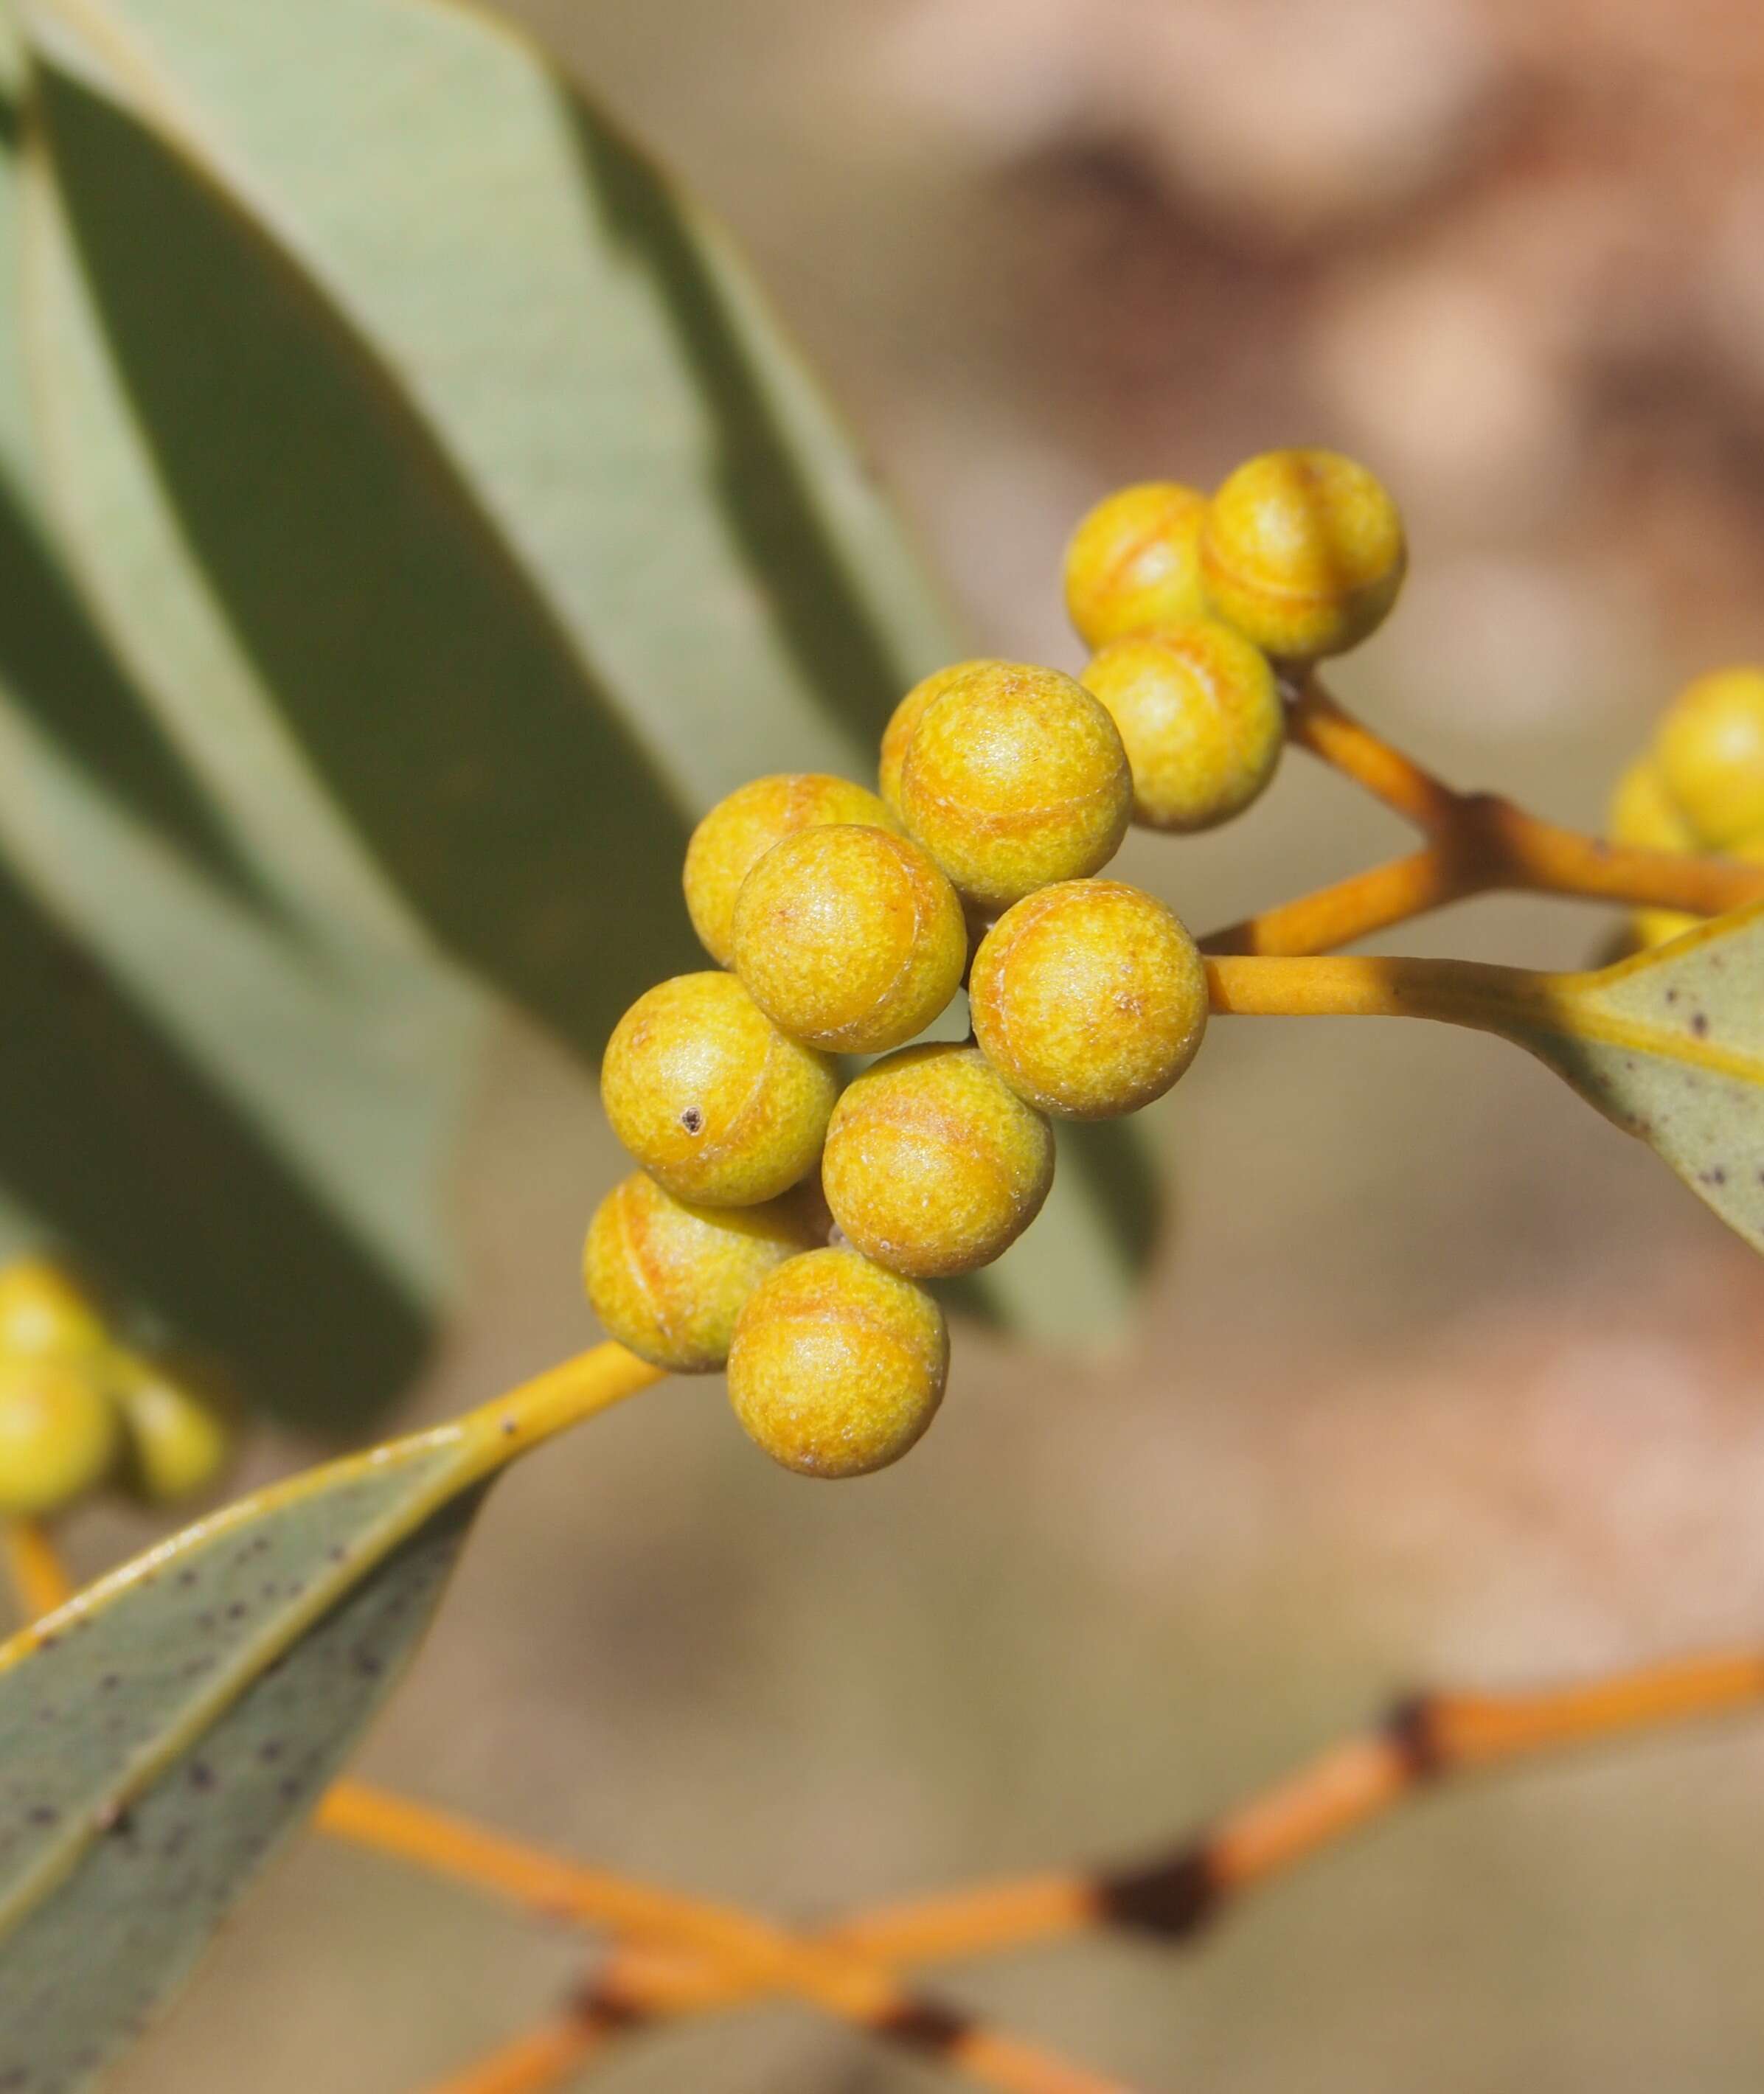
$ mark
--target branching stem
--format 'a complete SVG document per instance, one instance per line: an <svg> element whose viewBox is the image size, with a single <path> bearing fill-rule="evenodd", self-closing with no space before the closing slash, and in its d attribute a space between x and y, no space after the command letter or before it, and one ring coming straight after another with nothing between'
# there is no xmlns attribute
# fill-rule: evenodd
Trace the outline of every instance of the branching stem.
<svg viewBox="0 0 1764 2094"><path fill-rule="evenodd" d="M1428 840L1424 849L1356 875L1223 928L1202 941L1210 954L1300 956L1326 952L1463 898L1494 890L1545 893L1714 916L1764 897L1764 867L1730 859L1654 851L1613 843L1544 820L1496 794L1458 793L1345 712L1314 677L1298 689L1288 708L1289 736L1418 828Z"/></svg>

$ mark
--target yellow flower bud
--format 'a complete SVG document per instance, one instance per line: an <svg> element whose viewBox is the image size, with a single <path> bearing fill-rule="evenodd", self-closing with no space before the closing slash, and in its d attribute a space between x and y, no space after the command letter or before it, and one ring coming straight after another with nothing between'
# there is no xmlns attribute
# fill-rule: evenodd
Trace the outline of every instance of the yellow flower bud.
<svg viewBox="0 0 1764 2094"><path fill-rule="evenodd" d="M119 1422L115 1405L101 1383L69 1359L49 1352L0 1358L0 1515L33 1518L57 1513L104 1484L115 1466L120 1448Z"/></svg>
<svg viewBox="0 0 1764 2094"><path fill-rule="evenodd" d="M983 664L954 679L923 711L909 741L900 775L900 802L906 824L965 897L999 909L1052 880L1085 875L1105 865L1119 846L1132 812L1132 779L1120 735L1100 702L1074 680L1054 670L1017 664Z"/></svg>
<svg viewBox="0 0 1764 2094"><path fill-rule="evenodd" d="M920 717L931 702L972 671L1001 668L1009 666L988 657L962 661L936 671L913 687L896 708L881 737L879 771L879 789L884 802L896 815L900 814L900 775L907 746Z"/></svg>
<svg viewBox="0 0 1764 2094"><path fill-rule="evenodd" d="M1096 654L1081 679L1109 711L1122 736L1133 776L1135 820L1154 829L1190 832L1210 828L1244 810L1271 782L1284 743L1284 713L1275 675L1266 657L1233 628L1208 617L1112 642Z"/></svg>
<svg viewBox="0 0 1764 2094"><path fill-rule="evenodd" d="M948 1337L942 1312L928 1293L847 1249L810 1251L782 1265L753 1290L737 1321L728 1362L728 1392L737 1418L751 1439L778 1462L802 1475L842 1479L869 1473L895 1462L923 1436L941 1402L948 1371Z"/></svg>
<svg viewBox="0 0 1764 2094"><path fill-rule="evenodd" d="M1660 722L1653 746L1654 762L1666 793L1689 827L1697 847L1721 852L1764 832L1764 668L1742 667L1714 671L1695 680L1676 696Z"/></svg>
<svg viewBox="0 0 1764 2094"><path fill-rule="evenodd" d="M893 828L893 816L876 795L841 778L822 774L784 774L757 778L722 799L698 823L689 843L684 869L684 893L694 929L707 952L723 967L733 965L735 907L746 874L778 843L806 829L825 823L864 823Z"/></svg>
<svg viewBox="0 0 1764 2094"><path fill-rule="evenodd" d="M936 1042L902 1049L877 1062L852 1080L836 1108L823 1160L823 1188L840 1230L860 1250L893 1271L915 1277L950 1276L975 1270L999 1256L1035 1218L1052 1183L1055 1158L1051 1129L1005 1084L977 1047Z"/></svg>
<svg viewBox="0 0 1764 2094"><path fill-rule="evenodd" d="M971 1002L975 1034L988 1059L1016 1093L1043 1113L1093 1120L1135 1110L1168 1091L1190 1064L1203 1036L1210 1006L1206 969L1193 941L1173 913L1151 896L1118 880L1067 882L1041 890L1007 911L980 945L971 974Z"/></svg>
<svg viewBox="0 0 1764 2094"><path fill-rule="evenodd" d="M912 1039L945 1009L959 985L967 958L967 932L961 904L947 880L918 845L889 832L870 827L836 826L807 830L776 846L752 871L743 888L736 916L736 967L759 1008L793 1037L825 1049L860 1054L879 1052Z"/></svg>
<svg viewBox="0 0 1764 2094"><path fill-rule="evenodd" d="M1200 537L1208 506L1205 495L1177 482L1158 481L1126 486L1107 497L1084 515L1068 545L1064 563L1065 600L1073 626L1088 646L1098 649L1114 639L1199 617L1206 607L1199 576Z"/></svg>
<svg viewBox="0 0 1764 2094"><path fill-rule="evenodd" d="M610 1039L602 1066L602 1096L613 1131L639 1163L676 1198L714 1206L750 1206L782 1194L814 1167L837 1092L837 1075L831 1058L791 1039L766 1017L740 982L729 975L706 971L672 978L647 991L625 1014Z"/></svg>
<svg viewBox="0 0 1764 2094"><path fill-rule="evenodd" d="M1271 657L1301 661L1340 654L1362 641L1383 621L1397 597L1407 563L1401 514L1384 485L1365 467L1332 451L1310 448L1267 453L1236 468L1213 497L1201 536L1201 574L1206 596L1214 611Z"/></svg>
<svg viewBox="0 0 1764 2094"><path fill-rule="evenodd" d="M643 1173L625 1178L602 1201L592 1219L584 1251L584 1278L590 1303L610 1336L651 1363L681 1374L715 1371L725 1363L737 1314L756 1284L788 1258L814 1246L815 1240L796 1196L741 1208L706 1208L676 1200Z"/></svg>

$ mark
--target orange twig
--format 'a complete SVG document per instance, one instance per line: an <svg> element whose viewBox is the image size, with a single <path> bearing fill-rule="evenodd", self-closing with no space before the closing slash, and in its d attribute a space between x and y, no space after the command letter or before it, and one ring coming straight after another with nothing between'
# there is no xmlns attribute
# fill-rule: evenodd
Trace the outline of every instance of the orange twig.
<svg viewBox="0 0 1764 2094"><path fill-rule="evenodd" d="M986 2027L960 2011L906 1990L887 1968L838 1948L808 1940L742 1913L609 1875L537 1850L462 1819L353 1781L335 1784L322 1802L315 1821L320 1828L456 1878L536 1911L644 1940L693 1951L715 1970L740 1980L749 1993L789 1994L894 2044L941 2060L971 2080L1003 2094L1126 2094L1116 2083ZM622 2004L600 2009L609 2018L630 2018Z"/></svg>
<svg viewBox="0 0 1764 2094"><path fill-rule="evenodd" d="M1714 916L1764 897L1764 867L1729 859L1641 849L1590 836L1536 817L1497 795L1458 793L1349 715L1313 679L1298 690L1288 710L1290 737L1419 827L1429 841L1425 849L1224 928L1202 941L1210 954L1301 956L1325 952L1462 898L1496 889L1545 893Z"/></svg>
<svg viewBox="0 0 1764 2094"><path fill-rule="evenodd" d="M1441 1693L1401 1702L1379 1725L1337 1744L1163 1855L1132 1868L1049 1874L977 1887L858 1914L829 1928L820 1939L897 1966L990 1953L1069 1938L1102 1925L1175 1941L1191 1937L1238 1895L1280 1876L1445 1776L1490 1769L1557 1749L1589 1745L1691 1720L1712 1718L1764 1704L1764 1653L1736 1652L1700 1656L1565 1688L1501 1695ZM715 1974L633 1948L622 1950L604 1973L597 1995L628 2015L700 2012L740 2004L742 1996Z"/></svg>
<svg viewBox="0 0 1764 2094"><path fill-rule="evenodd" d="M6 1523L4 1536L7 1576L21 1615L27 1624L54 1610L72 1596L75 1587L55 1549L42 1527L34 1520L15 1518Z"/></svg>
<svg viewBox="0 0 1764 2094"><path fill-rule="evenodd" d="M1330 765L1427 835L1436 835L1452 827L1460 796L1417 762L1346 712L1312 676L1297 689L1288 706L1288 738Z"/></svg>
<svg viewBox="0 0 1764 2094"><path fill-rule="evenodd" d="M612 2031L584 2014L569 2014L555 2019L487 2055L472 2066L428 2090L428 2094L546 2094L587 2064L607 2044Z"/></svg>

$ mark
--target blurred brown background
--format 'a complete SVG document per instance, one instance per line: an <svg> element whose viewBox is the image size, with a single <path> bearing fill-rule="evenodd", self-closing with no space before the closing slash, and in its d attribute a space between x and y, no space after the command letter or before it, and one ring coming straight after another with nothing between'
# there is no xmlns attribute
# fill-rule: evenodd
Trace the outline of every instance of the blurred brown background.
<svg viewBox="0 0 1764 2094"><path fill-rule="evenodd" d="M371 1773L615 1867L792 1914L1163 1840L1419 1680L1519 1681L1757 1633L1764 1618L1764 1273L1670 1175L1507 1047L1431 1027L1219 1024L1196 1071L1154 1114L1177 1209L1136 1331L1106 1360L1040 1358L967 1331L935 1436L885 1478L832 1490L773 1472L739 1437L715 1383L673 1385L532 1465L497 1496L428 1653L366 1756ZM1740 0L762 0L526 1L522 13L733 223L920 527L984 648L1076 666L1057 597L1059 549L1079 510L1120 480L1164 474L1209 484L1249 450L1324 441L1366 456L1399 490L1412 524L1414 580L1393 623L1338 676L1342 693L1445 770L1587 823L1674 680L1764 641L1764 27ZM1436 1800L1253 1903L1185 1957L1107 1944L949 1974L948 1990L1154 2090L1297 2094L1755 2089L1764 2073L1764 1728L1738 1725ZM313 1840L246 1911L169 2026L118 2078L127 2093L412 2094L553 2001L581 1962L571 1940ZM584 1218L618 1168L589 1085L540 1042L508 1035L455 1182L471 1273L469 1307L412 1416L451 1410L593 1336L574 1271ZM1296 758L1253 817L1217 840L1130 845L1123 864L1201 929L1390 849L1395 826ZM598 2075L610 2093L892 2094L934 2077L784 2009L642 2041ZM1605 919L1569 905L1484 902L1393 940L1404 948L1568 963L1597 947ZM76 1537L91 1567L135 1536L101 1517Z"/></svg>

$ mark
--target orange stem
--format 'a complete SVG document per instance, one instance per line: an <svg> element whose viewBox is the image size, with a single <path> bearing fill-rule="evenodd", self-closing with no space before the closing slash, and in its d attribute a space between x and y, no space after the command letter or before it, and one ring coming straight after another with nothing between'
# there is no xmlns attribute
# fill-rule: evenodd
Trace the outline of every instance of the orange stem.
<svg viewBox="0 0 1764 2094"><path fill-rule="evenodd" d="M1173 1940L1190 1936L1238 1894L1273 1879L1396 1807L1422 1788L1441 1779L1694 1720L1709 1720L1764 1704L1764 1653L1723 1652L1673 1662L1565 1688L1498 1695L1443 1693L1401 1703L1383 1723L1336 1744L1151 1863L1110 1871L1049 1873L882 1908L836 1922L819 1938L897 1966L993 1953L1066 1939L1110 1924ZM628 2013L678 2014L737 2005L744 1996L718 1974L633 1948L623 1948L603 1975L598 1996L619 2001Z"/></svg>
<svg viewBox="0 0 1764 2094"><path fill-rule="evenodd" d="M15 1518L6 1523L4 1533L7 1573L20 1611L27 1625L59 1608L72 1596L75 1586L47 1533L37 1521Z"/></svg>
<svg viewBox="0 0 1764 2094"><path fill-rule="evenodd" d="M1430 841L1421 851L1365 871L1219 930L1202 942L1210 954L1301 956L1326 952L1458 900L1496 890L1545 893L1708 915L1720 914L1764 897L1764 867L1735 860L1652 850L1610 842L1542 819L1495 794L1458 793L1353 718L1312 679L1298 690L1288 711L1290 737L1416 825Z"/></svg>
<svg viewBox="0 0 1764 2094"><path fill-rule="evenodd" d="M485 2056L474 2066L428 2090L428 2094L546 2094L589 2062L608 2042L611 2031L584 2016L568 2015L554 2020Z"/></svg>
<svg viewBox="0 0 1764 2094"><path fill-rule="evenodd" d="M524 1906L568 1921L695 1953L715 1970L739 1980L747 1994L790 1994L882 2038L939 2059L975 2083L1006 2094L1127 2094L1115 2083L987 2027L965 2014L906 1990L886 1967L842 1949L797 1935L741 1912L617 1877L535 1849L464 1820L353 1781L336 1783L321 1803L315 1821L319 1828L463 1880Z"/></svg>
<svg viewBox="0 0 1764 2094"><path fill-rule="evenodd" d="M1427 835L1437 835L1451 827L1459 795L1414 759L1385 741L1340 707L1314 677L1308 677L1297 691L1288 708L1288 738L1322 759Z"/></svg>

